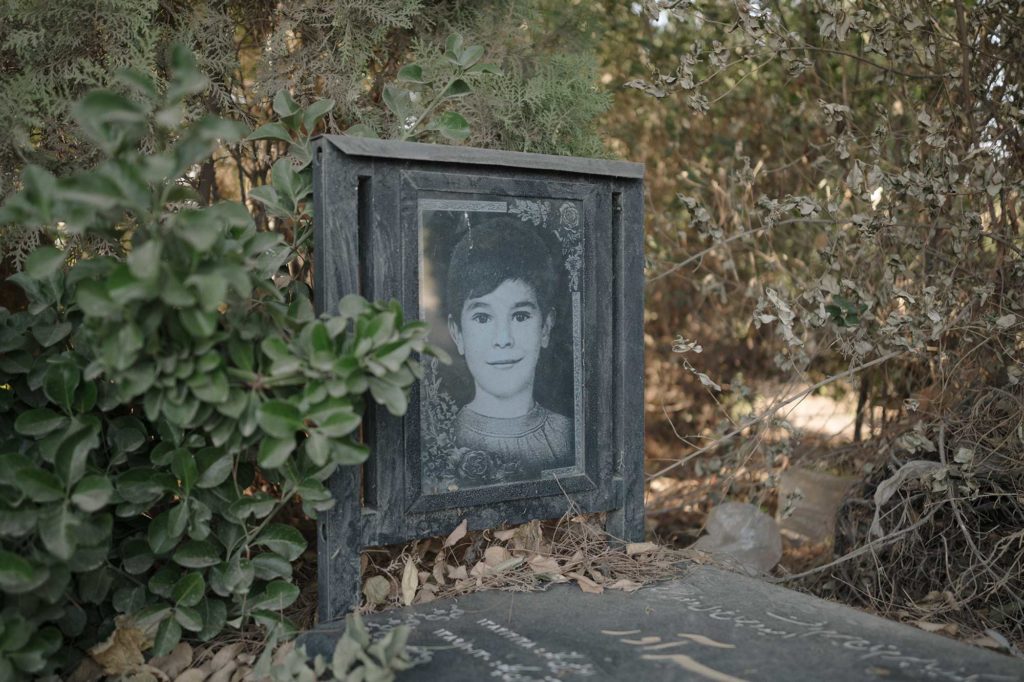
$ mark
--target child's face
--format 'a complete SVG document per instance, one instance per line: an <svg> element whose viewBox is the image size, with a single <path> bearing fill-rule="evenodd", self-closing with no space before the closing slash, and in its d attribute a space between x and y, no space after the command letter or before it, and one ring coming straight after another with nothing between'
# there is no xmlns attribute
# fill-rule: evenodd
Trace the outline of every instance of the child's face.
<svg viewBox="0 0 1024 682"><path fill-rule="evenodd" d="M482 296L468 299L464 302L458 325L449 317L449 328L460 354L464 355L470 372L475 380L477 391L484 391L500 399L512 398L528 391L532 394L535 371L541 349L548 345L553 318L553 314L543 315L532 287L521 280L506 280L492 291Z"/></svg>

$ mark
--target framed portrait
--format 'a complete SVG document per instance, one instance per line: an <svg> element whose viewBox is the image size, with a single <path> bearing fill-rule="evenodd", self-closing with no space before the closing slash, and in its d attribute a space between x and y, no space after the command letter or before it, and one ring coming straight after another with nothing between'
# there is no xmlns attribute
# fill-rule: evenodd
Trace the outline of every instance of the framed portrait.
<svg viewBox="0 0 1024 682"><path fill-rule="evenodd" d="M413 388L408 411L401 419L371 405L361 431L373 454L364 467L339 469L328 483L337 505L320 517L321 620L340 617L351 598L352 572L358 584L358 549L447 533L465 518L473 529L558 517L569 509L608 513L609 531L627 540L642 536L643 341L642 166L633 163L374 140L344 136L317 138L314 157L315 244L315 298L318 311L331 313L345 294L399 301L407 319L421 319L428 325L430 342L450 356L450 364L431 356L421 358L423 378Z"/></svg>

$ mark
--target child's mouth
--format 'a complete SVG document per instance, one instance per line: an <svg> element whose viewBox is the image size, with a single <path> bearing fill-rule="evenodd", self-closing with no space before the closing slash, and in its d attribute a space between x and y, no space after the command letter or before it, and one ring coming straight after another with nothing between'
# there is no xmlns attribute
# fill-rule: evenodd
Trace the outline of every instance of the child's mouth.
<svg viewBox="0 0 1024 682"><path fill-rule="evenodd" d="M520 362L521 358L513 359L493 361L488 362L487 364L493 367L500 368L508 368L513 366Z"/></svg>

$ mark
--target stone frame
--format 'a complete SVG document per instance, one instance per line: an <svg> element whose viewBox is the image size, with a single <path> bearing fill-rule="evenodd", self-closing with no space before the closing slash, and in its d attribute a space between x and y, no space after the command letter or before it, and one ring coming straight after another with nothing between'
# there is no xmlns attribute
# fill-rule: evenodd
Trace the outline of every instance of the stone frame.
<svg viewBox="0 0 1024 682"><path fill-rule="evenodd" d="M337 504L318 516L319 621L335 622L359 604L361 549L447 534L466 518L471 530L562 516L566 511L607 512L609 533L628 542L643 539L643 165L632 163L360 138L342 135L314 139L314 295L317 312L333 312L342 296L355 292L369 299L399 300L408 319L420 318L419 227L412 219L420 191L457 196L496 194L582 202L583 276L580 283L582 340L583 469L558 480L522 481L426 495L420 487L420 384L414 386L406 416L397 418L369 404L362 431L372 453L365 466L340 468L327 483Z"/></svg>

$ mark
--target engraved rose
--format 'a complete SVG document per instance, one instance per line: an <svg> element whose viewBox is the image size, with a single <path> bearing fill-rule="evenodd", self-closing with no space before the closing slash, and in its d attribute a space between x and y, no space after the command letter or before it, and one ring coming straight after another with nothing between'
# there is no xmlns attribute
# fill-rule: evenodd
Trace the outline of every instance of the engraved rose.
<svg viewBox="0 0 1024 682"><path fill-rule="evenodd" d="M478 450L468 450L461 459L458 465L458 474L460 478L469 483L492 483L495 473L495 465L494 458L490 453Z"/></svg>
<svg viewBox="0 0 1024 682"><path fill-rule="evenodd" d="M580 219L579 212L575 205L567 202L562 204L559 209L560 219L560 224L571 233L578 229Z"/></svg>

